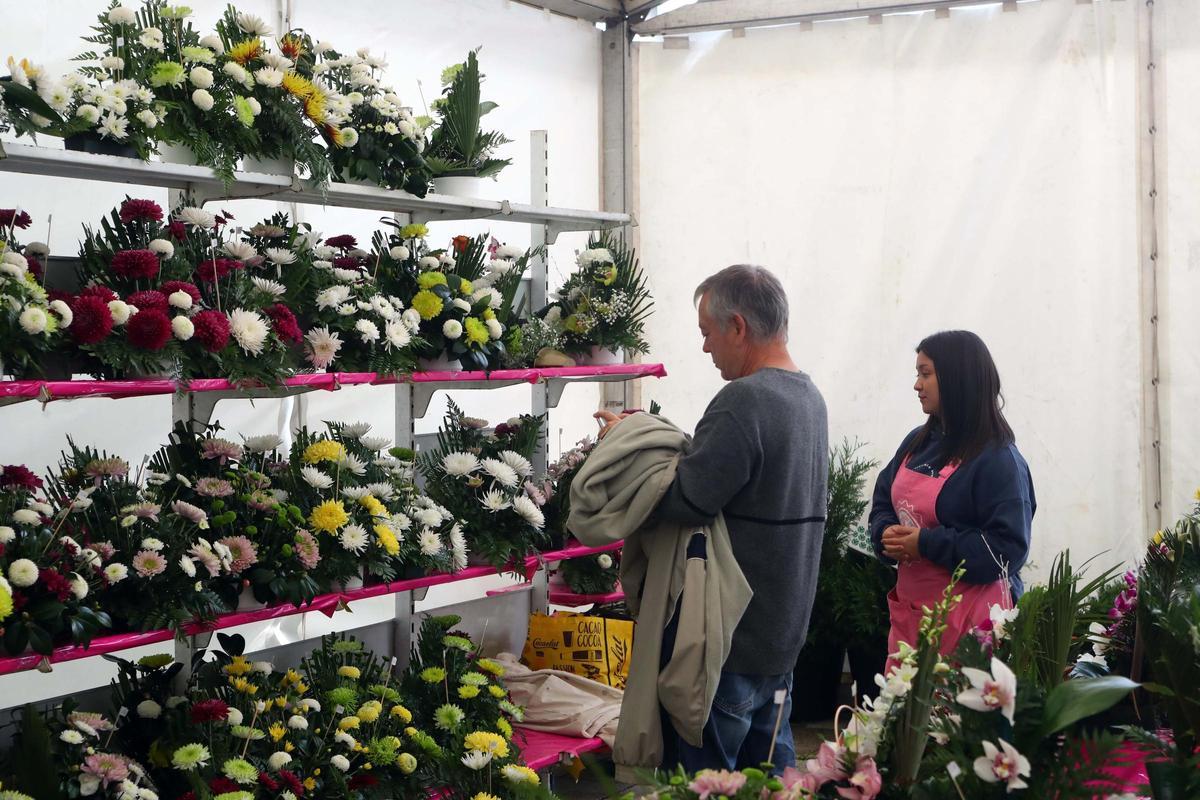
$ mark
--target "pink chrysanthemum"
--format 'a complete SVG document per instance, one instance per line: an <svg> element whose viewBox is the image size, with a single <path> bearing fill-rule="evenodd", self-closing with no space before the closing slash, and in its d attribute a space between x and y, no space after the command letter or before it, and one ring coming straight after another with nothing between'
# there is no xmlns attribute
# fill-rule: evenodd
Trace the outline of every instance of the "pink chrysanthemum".
<svg viewBox="0 0 1200 800"><path fill-rule="evenodd" d="M257 552L250 540L243 536L232 536L221 539L220 543L228 547L233 558L230 568L231 572L241 572L257 563Z"/></svg>
<svg viewBox="0 0 1200 800"><path fill-rule="evenodd" d="M223 466L227 460L240 460L243 453L242 446L228 440L217 438L211 438L203 441L201 454L204 459L216 459Z"/></svg>
<svg viewBox="0 0 1200 800"><path fill-rule="evenodd" d="M297 557L306 569L314 569L321 560L319 545L311 533L301 528L295 535L295 550Z"/></svg>
<svg viewBox="0 0 1200 800"><path fill-rule="evenodd" d="M209 497L226 497L232 495L234 491L232 484L228 481L223 479L212 477L207 477L197 480L195 486L195 490L198 494Z"/></svg>
<svg viewBox="0 0 1200 800"><path fill-rule="evenodd" d="M159 552L148 550L144 550L139 552L133 557L132 562L134 569L139 576L145 578L160 574L166 570L166 563L164 558Z"/></svg>

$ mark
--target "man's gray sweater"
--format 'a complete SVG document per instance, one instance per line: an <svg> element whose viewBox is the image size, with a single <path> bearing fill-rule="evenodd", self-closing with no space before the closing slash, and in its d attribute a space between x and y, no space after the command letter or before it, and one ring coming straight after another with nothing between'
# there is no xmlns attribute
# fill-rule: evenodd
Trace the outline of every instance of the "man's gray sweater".
<svg viewBox="0 0 1200 800"><path fill-rule="evenodd" d="M722 511L737 560L755 595L735 631L725 672L775 676L792 671L806 636L817 582L827 502L828 430L826 406L820 393L806 373L766 368L729 383L713 398L697 426L689 451L680 460L675 479L655 512L659 518L687 525L704 525Z"/></svg>

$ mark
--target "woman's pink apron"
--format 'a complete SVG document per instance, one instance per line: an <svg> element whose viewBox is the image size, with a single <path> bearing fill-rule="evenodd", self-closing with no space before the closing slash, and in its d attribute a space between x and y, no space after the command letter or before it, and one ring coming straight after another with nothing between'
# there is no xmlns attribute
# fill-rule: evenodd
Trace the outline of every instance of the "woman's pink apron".
<svg viewBox="0 0 1200 800"><path fill-rule="evenodd" d="M924 559L898 564L897 584L888 596L891 625L888 643L888 654L897 654L901 640L916 648L924 606L931 608L942 599L943 593L951 578L950 570ZM891 490L892 504L901 525L925 529L937 527L936 502L944 484L957 468L958 464L946 465L935 478L907 469L907 458L897 471ZM968 584L960 580L955 591L962 599L950 612L947 628L942 638L940 652L944 655L953 651L962 635L969 633L989 618L991 605L998 604L1007 609L1012 606L1009 587L1002 579L986 585ZM889 655L885 675L897 662Z"/></svg>

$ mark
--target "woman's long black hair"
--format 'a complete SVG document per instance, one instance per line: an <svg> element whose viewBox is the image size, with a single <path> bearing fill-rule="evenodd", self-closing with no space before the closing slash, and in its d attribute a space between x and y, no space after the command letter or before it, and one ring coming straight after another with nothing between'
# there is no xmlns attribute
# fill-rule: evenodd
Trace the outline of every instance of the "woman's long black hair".
<svg viewBox="0 0 1200 800"><path fill-rule="evenodd" d="M917 453L939 427L944 434L938 458L938 463L965 462L977 456L989 447L1006 445L1014 442L1014 435L1002 412L1003 401L999 374L989 350L980 337L970 331L953 330L936 333L924 339L917 347L917 352L925 354L933 363L937 377L940 399L940 413L932 415L908 448L906 455Z"/></svg>

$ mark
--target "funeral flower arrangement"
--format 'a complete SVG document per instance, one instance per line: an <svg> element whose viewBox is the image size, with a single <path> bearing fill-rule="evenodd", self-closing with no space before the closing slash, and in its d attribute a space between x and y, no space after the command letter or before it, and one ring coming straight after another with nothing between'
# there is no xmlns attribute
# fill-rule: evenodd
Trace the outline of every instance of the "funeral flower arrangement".
<svg viewBox="0 0 1200 800"><path fill-rule="evenodd" d="M619 578L620 562L620 550L609 553L602 553L564 560L559 566L558 573L566 584L575 593L589 595L607 594L613 591Z"/></svg>
<svg viewBox="0 0 1200 800"><path fill-rule="evenodd" d="M442 74L443 96L434 101L433 110L437 120L432 129L426 159L434 177L493 177L512 163L510 159L499 159L493 156L495 150L511 141L500 132L480 130L481 118L497 107L497 103L481 100L481 84L484 77L479 68L477 51L471 51L465 62L448 67Z"/></svg>
<svg viewBox="0 0 1200 800"><path fill-rule="evenodd" d="M48 256L48 246L35 241L23 246L15 238L16 228L27 229L32 223L30 215L18 209L0 209L0 341L4 342L0 355L0 371L22 376L41 373L45 362L45 356L55 349L73 321L72 309L63 300L50 298L43 285L44 267L41 260Z"/></svg>

